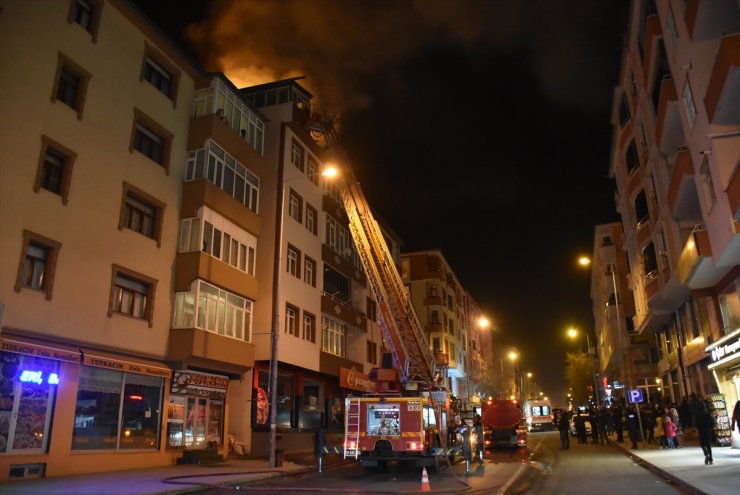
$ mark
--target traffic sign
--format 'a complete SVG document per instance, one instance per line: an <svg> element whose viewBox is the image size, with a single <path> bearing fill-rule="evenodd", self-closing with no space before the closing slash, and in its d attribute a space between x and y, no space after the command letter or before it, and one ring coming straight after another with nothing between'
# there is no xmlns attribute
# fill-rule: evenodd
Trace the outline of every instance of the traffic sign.
<svg viewBox="0 0 740 495"><path fill-rule="evenodd" d="M629 389L628 394L628 398L630 403L640 403L644 402L643 390L641 389Z"/></svg>

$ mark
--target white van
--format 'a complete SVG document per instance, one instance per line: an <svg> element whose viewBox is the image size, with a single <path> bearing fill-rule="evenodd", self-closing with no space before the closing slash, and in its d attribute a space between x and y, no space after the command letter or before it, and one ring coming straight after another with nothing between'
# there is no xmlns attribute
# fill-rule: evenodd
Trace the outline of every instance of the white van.
<svg viewBox="0 0 740 495"><path fill-rule="evenodd" d="M550 430L554 428L553 421L553 411L549 400L534 399L526 401L524 409L527 426L528 431L539 431Z"/></svg>

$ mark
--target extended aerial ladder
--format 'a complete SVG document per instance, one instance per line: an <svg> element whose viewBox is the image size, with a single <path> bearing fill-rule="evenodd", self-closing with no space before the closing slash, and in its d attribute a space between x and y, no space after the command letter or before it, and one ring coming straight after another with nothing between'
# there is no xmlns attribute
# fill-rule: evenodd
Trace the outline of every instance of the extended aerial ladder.
<svg viewBox="0 0 740 495"><path fill-rule="evenodd" d="M360 186L349 166L346 154L338 144L333 118L313 114L309 127L314 137L321 137L332 156L341 166L341 180L344 187L340 187L341 198L349 220L349 227L361 261L378 303L382 316L380 325L388 347L393 357L394 364L399 373L400 382L410 389L429 391L436 389L442 375L404 285L378 224L375 220Z"/></svg>

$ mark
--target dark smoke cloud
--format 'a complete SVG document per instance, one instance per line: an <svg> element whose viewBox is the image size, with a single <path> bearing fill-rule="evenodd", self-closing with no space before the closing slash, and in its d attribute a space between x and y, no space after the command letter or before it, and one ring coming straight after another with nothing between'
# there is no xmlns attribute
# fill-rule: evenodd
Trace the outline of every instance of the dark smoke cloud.
<svg viewBox="0 0 740 495"><path fill-rule="evenodd" d="M391 74L419 51L430 50L441 43L452 44L465 54L488 47L519 53L545 95L566 105L589 108L595 96L580 86L584 76L603 73L612 60L605 61L601 46L592 44L595 26L601 25L610 13L603 0L220 0L214 3L210 18L188 28L188 36L199 49L208 69L223 71L239 85L246 86L299 75L308 76L303 83L316 95L319 102L344 112L364 108L372 103L371 93L364 84L373 74ZM388 84L403 84L397 80L391 80ZM601 82L612 84L613 79Z"/></svg>

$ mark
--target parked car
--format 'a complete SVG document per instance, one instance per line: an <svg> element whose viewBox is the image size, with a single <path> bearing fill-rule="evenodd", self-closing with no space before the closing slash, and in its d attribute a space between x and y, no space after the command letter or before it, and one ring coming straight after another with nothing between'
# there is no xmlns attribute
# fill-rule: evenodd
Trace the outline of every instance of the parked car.
<svg viewBox="0 0 740 495"><path fill-rule="evenodd" d="M575 426L575 420L576 416L575 415L571 418L570 423L570 432L572 436L577 436L577 434ZM586 435L590 435L592 430L591 428L591 424L589 420L590 419L585 419L585 421ZM584 417L588 418L588 415Z"/></svg>

